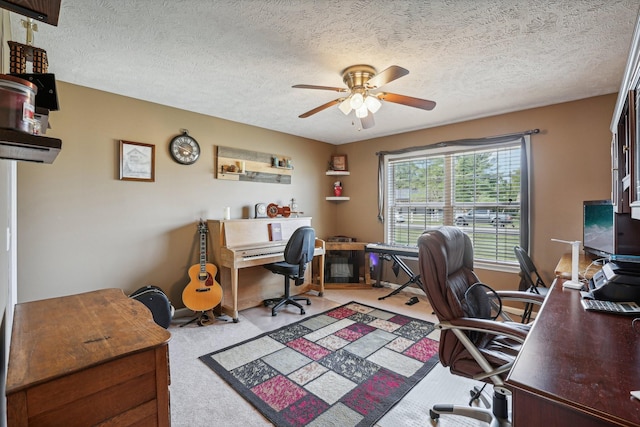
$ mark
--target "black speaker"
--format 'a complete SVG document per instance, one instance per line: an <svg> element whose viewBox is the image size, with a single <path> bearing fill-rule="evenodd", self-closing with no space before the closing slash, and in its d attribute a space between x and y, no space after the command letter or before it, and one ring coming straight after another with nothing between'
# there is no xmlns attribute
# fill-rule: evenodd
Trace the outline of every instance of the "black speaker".
<svg viewBox="0 0 640 427"><path fill-rule="evenodd" d="M30 74L14 73L10 74L28 81L33 84L38 88L36 96L35 105L38 108L43 108L51 111L55 111L59 110L55 81L55 75L50 73L40 73Z"/></svg>

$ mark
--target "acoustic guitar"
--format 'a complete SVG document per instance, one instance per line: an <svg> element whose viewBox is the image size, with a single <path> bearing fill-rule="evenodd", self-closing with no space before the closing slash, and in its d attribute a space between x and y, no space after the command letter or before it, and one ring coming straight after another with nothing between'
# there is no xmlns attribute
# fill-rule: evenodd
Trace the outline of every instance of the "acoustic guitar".
<svg viewBox="0 0 640 427"><path fill-rule="evenodd" d="M182 298L184 305L192 311L205 311L210 310L217 306L222 300L222 287L215 279L217 272L217 266L206 262L206 238L208 231L206 223L201 220L198 227L200 238L200 262L191 266L188 271L190 281L183 291Z"/></svg>

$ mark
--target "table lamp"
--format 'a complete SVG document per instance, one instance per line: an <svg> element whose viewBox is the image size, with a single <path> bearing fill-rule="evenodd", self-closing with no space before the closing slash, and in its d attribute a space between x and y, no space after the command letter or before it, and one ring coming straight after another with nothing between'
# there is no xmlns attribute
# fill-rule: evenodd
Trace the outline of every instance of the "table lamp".
<svg viewBox="0 0 640 427"><path fill-rule="evenodd" d="M572 261L571 276L571 280L563 282L563 288L578 289L578 290L582 289L583 285L579 280L578 276L579 256L579 248L581 241L568 241L556 239L550 239L553 241L563 243L572 244Z"/></svg>

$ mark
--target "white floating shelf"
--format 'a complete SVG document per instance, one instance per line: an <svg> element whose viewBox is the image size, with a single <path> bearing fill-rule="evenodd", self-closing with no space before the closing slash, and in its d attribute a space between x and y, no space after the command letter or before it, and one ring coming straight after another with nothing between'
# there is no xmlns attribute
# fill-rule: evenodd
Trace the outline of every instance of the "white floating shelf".
<svg viewBox="0 0 640 427"><path fill-rule="evenodd" d="M350 200L350 197L340 196L341 197L331 196L330 197L326 197L326 200L329 201L346 201Z"/></svg>
<svg viewBox="0 0 640 427"><path fill-rule="evenodd" d="M326 175L341 176L345 176L350 175L350 172L348 171L340 171L328 170L327 172L326 170Z"/></svg>

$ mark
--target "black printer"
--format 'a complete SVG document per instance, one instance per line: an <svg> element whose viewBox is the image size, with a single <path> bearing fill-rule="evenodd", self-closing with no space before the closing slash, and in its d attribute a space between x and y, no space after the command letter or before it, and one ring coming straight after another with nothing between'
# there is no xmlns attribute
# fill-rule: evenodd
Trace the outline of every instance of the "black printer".
<svg viewBox="0 0 640 427"><path fill-rule="evenodd" d="M620 302L633 301L640 304L640 263L632 262L613 261L605 264L602 269L593 276L589 283L589 290L592 297L598 300Z"/></svg>

